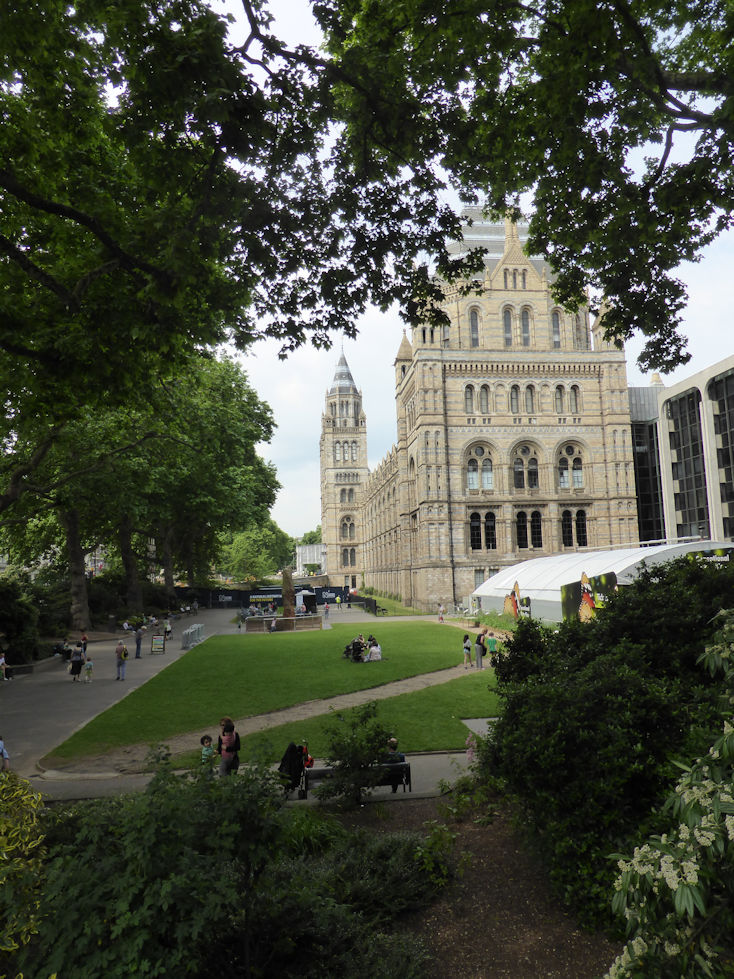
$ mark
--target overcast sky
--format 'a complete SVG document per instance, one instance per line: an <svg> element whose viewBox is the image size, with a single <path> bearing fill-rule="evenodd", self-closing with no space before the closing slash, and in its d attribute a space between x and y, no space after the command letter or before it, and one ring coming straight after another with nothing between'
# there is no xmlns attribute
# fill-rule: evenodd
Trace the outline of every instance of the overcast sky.
<svg viewBox="0 0 734 979"><path fill-rule="evenodd" d="M282 487L271 516L284 531L296 537L320 524L319 436L326 389L330 386L342 348L342 340L335 336L331 352L306 348L291 354L285 362L278 360L279 343L262 341L242 362L253 388L272 407L278 428L271 443L260 447L261 456L275 464ZM689 339L690 363L662 379L669 385L734 353L734 234L731 230L707 248L700 263L681 267L679 275L689 288L689 304L684 316L683 332ZM343 339L343 350L358 388L362 391L367 424L369 466L374 469L396 440L393 362L402 337L403 326L397 312L383 315L375 309L358 321L359 335L356 340ZM279 36L289 43L307 43L316 37L306 0L270 0ZM635 361L643 343L636 339L626 347L629 385L648 385L651 377L641 374ZM224 5L212 0L215 10L224 7L239 15L238 0L228 0Z"/></svg>

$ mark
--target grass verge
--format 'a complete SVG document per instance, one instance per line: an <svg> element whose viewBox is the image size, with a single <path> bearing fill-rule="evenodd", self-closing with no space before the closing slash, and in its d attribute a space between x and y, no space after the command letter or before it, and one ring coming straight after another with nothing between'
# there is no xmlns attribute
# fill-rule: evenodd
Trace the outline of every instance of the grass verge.
<svg viewBox="0 0 734 979"><path fill-rule="evenodd" d="M223 714L238 718L265 713L304 702L376 687L389 682L456 665L462 661L461 629L422 622L370 624L382 644L384 659L379 663L353 664L342 657L343 648L354 636L355 626L334 624L330 630L288 634L216 636L205 641L78 731L53 752L53 758L68 760L142 742L159 743L174 735L215 727Z"/></svg>

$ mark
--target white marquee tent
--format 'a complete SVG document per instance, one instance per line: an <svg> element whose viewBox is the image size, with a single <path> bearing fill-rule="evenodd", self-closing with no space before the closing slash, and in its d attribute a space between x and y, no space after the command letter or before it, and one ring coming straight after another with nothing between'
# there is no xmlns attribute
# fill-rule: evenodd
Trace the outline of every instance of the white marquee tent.
<svg viewBox="0 0 734 979"><path fill-rule="evenodd" d="M615 574L618 586L632 583L643 563L649 567L667 562L686 554L699 553L718 562L734 561L734 541L699 541L676 544L664 544L641 547L567 553L527 560L504 569L487 580L471 594L474 607L487 611L491 610L502 611L505 600L517 582L519 597L530 599L531 614L535 618L558 622L562 621L561 587L581 582L583 573L589 578L611 573Z"/></svg>

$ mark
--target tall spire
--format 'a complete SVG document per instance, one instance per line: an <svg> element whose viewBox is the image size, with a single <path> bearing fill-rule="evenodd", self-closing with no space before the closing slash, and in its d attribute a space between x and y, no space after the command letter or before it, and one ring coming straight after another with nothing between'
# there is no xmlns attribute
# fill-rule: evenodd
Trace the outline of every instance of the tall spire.
<svg viewBox="0 0 734 979"><path fill-rule="evenodd" d="M329 393L334 394L338 393L343 394L358 394L358 390L352 376L343 351L340 356Z"/></svg>

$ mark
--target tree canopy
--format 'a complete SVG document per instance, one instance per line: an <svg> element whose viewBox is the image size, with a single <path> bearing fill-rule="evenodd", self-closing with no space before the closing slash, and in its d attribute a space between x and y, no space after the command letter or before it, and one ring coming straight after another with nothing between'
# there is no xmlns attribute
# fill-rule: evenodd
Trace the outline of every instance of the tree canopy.
<svg viewBox="0 0 734 979"><path fill-rule="evenodd" d="M608 338L623 341L638 329L649 338L640 357L641 367L667 370L690 358L678 329L687 294L673 272L732 222L734 194L733 24L730 4L722 0L608 0L542 0L528 5L498 0L468 0L458 6L450 0L321 0L313 5L339 76L335 106L347 129L339 150L343 162L366 181L408 171L414 185L431 186L440 167L467 201L484 201L492 214L519 213L520 204L531 198L529 251L546 256L556 275L557 298L573 308L591 286L604 300L604 322Z"/></svg>

